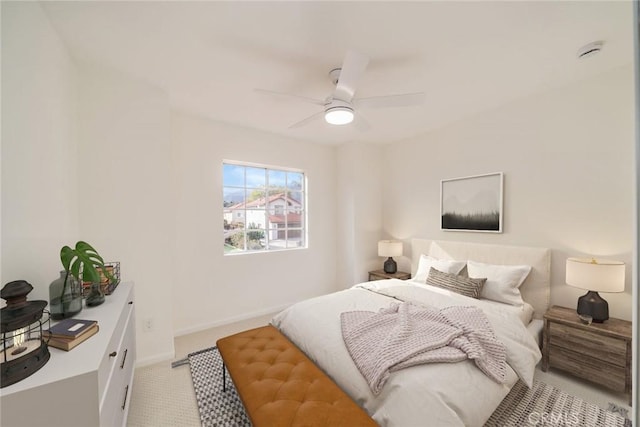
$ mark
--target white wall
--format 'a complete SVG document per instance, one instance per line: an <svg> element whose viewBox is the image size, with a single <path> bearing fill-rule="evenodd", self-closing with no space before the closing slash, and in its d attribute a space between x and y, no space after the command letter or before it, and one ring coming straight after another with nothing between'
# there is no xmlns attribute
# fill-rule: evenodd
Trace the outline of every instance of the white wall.
<svg viewBox="0 0 640 427"><path fill-rule="evenodd" d="M355 142L338 146L338 187L337 191L338 205L338 232L337 285L341 288L346 288L356 283L368 280L367 272L382 268L384 258L377 258L377 242L381 239L383 198L382 193L382 177L384 164L381 147Z"/></svg>
<svg viewBox="0 0 640 427"><path fill-rule="evenodd" d="M137 343L139 363L144 364L174 357L171 290L174 282L173 262L175 257L173 184L171 170L170 114L168 97L163 91L99 67L84 64L79 67L80 83L79 87L80 159L79 167L81 203L80 214L82 237L94 245L106 261L120 261L122 280L133 280L135 284L137 327ZM142 326L151 321L151 331Z"/></svg>
<svg viewBox="0 0 640 427"><path fill-rule="evenodd" d="M386 146L385 154L384 229L387 234L404 240L412 237L545 247L552 248L552 304L573 307L583 291L564 284L565 261L568 256L597 256L624 261L627 265L627 280L625 294L602 294L610 305L610 316L631 319L631 275L633 236L633 171L634 111L632 66L627 66L571 86L530 97L495 110L483 113L429 134ZM439 215L440 179L504 171L504 234L495 234L439 231ZM410 268L406 257L401 267Z"/></svg>
<svg viewBox="0 0 640 427"><path fill-rule="evenodd" d="M291 303L335 290L336 264L336 150L332 147L287 139L266 133L238 127L176 112L172 117L173 178L175 182L175 193L172 201L176 210L175 234L176 238L176 278L173 289L174 325L176 334L182 334L238 319L278 310ZM308 249L227 256L223 255L223 237L222 160L232 160L303 169L308 181Z"/></svg>
<svg viewBox="0 0 640 427"><path fill-rule="evenodd" d="M37 3L3 3L2 120L2 280L27 279L35 286L34 298L48 299L48 286L60 270L59 247L83 239L94 245L107 260L121 262L123 279L136 281L138 354L139 362L146 363L173 357L173 334L196 329L265 311L276 310L294 301L336 290L336 148L309 144L178 114L172 123L168 98L161 90L90 64L75 65ZM224 158L302 168L309 178L309 250L276 253L222 257L221 216L221 163ZM146 320L152 320L153 330L142 328Z"/></svg>
<svg viewBox="0 0 640 427"><path fill-rule="evenodd" d="M3 285L10 280L25 279L35 286L30 298L48 300L48 286L62 268L59 258L60 248L82 239L92 243L108 260L121 261L123 279L136 281L138 328L138 356L140 360L166 359L173 356L173 341L171 292L173 280L173 204L166 194L172 194L168 98L162 92L95 67L79 66L73 61L37 2L10 3L2 2L2 269L0 276ZM154 327L150 332L141 331L142 320L153 319Z"/></svg>
<svg viewBox="0 0 640 427"><path fill-rule="evenodd" d="M76 110L75 87L77 79L75 67L64 46L38 3L2 3L2 150L1 154L2 172L2 253L0 277L1 286L12 280L25 279L35 287L29 298L48 300L48 284L58 276L62 267L59 257L60 248L65 245L74 245L79 234L78 177L76 167L77 161Z"/></svg>

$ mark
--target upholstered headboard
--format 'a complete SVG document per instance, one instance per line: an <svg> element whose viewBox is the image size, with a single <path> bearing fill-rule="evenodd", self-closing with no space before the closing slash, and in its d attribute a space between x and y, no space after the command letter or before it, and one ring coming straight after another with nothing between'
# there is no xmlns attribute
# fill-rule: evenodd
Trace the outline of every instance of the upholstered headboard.
<svg viewBox="0 0 640 427"><path fill-rule="evenodd" d="M534 307L534 318L540 319L550 306L550 249L544 248L513 246L421 239L412 239L412 276L416 274L420 255L425 254L439 259L468 260L491 264L506 265L529 265L533 268L520 288L523 299ZM438 244L432 247L432 242Z"/></svg>

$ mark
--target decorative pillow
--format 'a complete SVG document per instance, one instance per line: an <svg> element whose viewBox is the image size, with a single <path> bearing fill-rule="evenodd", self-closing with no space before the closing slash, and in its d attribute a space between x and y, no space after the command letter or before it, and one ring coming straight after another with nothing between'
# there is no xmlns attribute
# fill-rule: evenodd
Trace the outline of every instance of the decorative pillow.
<svg viewBox="0 0 640 427"><path fill-rule="evenodd" d="M527 265L512 265L514 266L486 264L469 260L467 263L467 269L469 277L474 278L486 277L487 279L482 291L482 298L517 306L525 304L520 293L519 288L531 271L531 266Z"/></svg>
<svg viewBox="0 0 640 427"><path fill-rule="evenodd" d="M473 298L479 299L481 295L482 289L487 279L483 278L471 278L460 276L455 274L439 272L437 269L431 268L425 284L442 288Z"/></svg>
<svg viewBox="0 0 640 427"><path fill-rule="evenodd" d="M466 264L466 261L454 261L434 258L427 255L421 254L419 261L417 272L412 280L424 283L426 283L427 277L432 267L441 272L457 274L463 269Z"/></svg>

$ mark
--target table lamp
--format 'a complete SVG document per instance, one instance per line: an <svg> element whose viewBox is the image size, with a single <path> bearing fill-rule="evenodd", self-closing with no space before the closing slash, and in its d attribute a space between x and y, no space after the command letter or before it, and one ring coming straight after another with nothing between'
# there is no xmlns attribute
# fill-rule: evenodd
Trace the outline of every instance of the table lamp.
<svg viewBox="0 0 640 427"><path fill-rule="evenodd" d="M587 315L592 317L593 322L601 323L605 321L609 318L608 311L608 303L597 292L623 292L625 284L625 266L623 262L597 259L568 258L566 262L566 282L568 285L584 289L588 291L585 295L581 296L578 300L577 309L577 313L581 315Z"/></svg>
<svg viewBox="0 0 640 427"><path fill-rule="evenodd" d="M382 257L388 257L384 264L384 272L387 273L392 274L397 272L397 263L393 260L392 256L401 256L403 252L403 245L401 241L386 240L378 241L378 255Z"/></svg>

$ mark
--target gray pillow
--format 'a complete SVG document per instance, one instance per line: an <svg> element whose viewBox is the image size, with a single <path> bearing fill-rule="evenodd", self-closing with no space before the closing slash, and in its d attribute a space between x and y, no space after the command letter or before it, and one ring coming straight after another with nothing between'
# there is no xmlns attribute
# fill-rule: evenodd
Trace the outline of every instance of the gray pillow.
<svg viewBox="0 0 640 427"><path fill-rule="evenodd" d="M429 285L442 288L473 298L479 299L481 294L482 289L487 279L485 278L471 278L442 272L431 267L426 283Z"/></svg>

